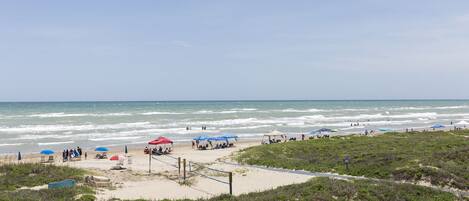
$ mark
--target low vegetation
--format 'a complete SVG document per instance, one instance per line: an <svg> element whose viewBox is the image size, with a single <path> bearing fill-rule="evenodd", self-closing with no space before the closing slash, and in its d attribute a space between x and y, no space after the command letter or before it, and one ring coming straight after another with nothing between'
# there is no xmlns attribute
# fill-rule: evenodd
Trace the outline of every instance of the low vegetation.
<svg viewBox="0 0 469 201"><path fill-rule="evenodd" d="M336 137L259 146L248 148L236 156L236 160L242 163L289 169L298 169L316 172L327 172L384 179L402 180L415 182L420 181L428 182L434 185L443 186L448 186L462 190L469 190L469 130L450 131L399 133L389 133L373 137L359 136ZM344 160L347 156L350 160L347 170Z"/></svg>
<svg viewBox="0 0 469 201"><path fill-rule="evenodd" d="M92 201L96 199L93 194L94 194L94 190L88 187L82 186L74 188L50 189L33 190L25 189L14 191L0 191L0 201L19 201L17 200L26 201L85 201Z"/></svg>
<svg viewBox="0 0 469 201"><path fill-rule="evenodd" d="M210 201L234 201L255 200L259 201L282 200L319 200L323 201L348 200L381 200L396 201L401 200L428 201L432 200L445 201L451 201L459 199L452 194L433 190L429 188L406 184L400 184L375 182L364 180L338 180L326 178L316 178L304 183L285 186L272 190L261 192L245 194L234 197L227 195L220 196L210 199Z"/></svg>
<svg viewBox="0 0 469 201"><path fill-rule="evenodd" d="M61 181L67 179L73 179L79 182L83 180L83 177L86 172L84 170L61 166L26 163L24 164L9 164L0 166L0 201L14 201L19 200L30 201L42 200L46 201L63 200L94 200L94 190L85 186L78 186L74 188L50 189L42 189L38 190L30 189L32 187L46 185L51 182Z"/></svg>

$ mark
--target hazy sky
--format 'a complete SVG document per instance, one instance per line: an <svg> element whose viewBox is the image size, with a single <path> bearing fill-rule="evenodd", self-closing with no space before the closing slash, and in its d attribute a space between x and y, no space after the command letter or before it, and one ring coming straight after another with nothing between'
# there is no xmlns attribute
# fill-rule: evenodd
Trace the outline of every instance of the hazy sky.
<svg viewBox="0 0 469 201"><path fill-rule="evenodd" d="M284 99L390 99L413 98L469 98L469 1L396 0L286 1L265 0L225 1L221 0L115 1L6 1L0 1L0 101L129 100Z"/></svg>

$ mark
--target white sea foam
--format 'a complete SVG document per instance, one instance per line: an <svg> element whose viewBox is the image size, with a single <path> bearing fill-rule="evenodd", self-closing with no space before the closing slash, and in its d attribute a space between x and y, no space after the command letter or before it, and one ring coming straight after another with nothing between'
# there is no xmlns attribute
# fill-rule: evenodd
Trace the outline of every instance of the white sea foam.
<svg viewBox="0 0 469 201"><path fill-rule="evenodd" d="M442 110L459 109L465 109L469 108L469 105L459 105L457 106L442 106L434 107L430 106L414 107L399 107L389 108L389 110Z"/></svg>
<svg viewBox="0 0 469 201"><path fill-rule="evenodd" d="M41 143L37 143L39 147L40 146L44 146L53 145L68 144L72 144L76 142L73 141L65 141L61 142L49 142Z"/></svg>
<svg viewBox="0 0 469 201"><path fill-rule="evenodd" d="M13 133L33 133L48 132L71 131L82 131L95 130L116 129L120 129L137 128L135 127L144 128L149 128L156 127L148 122L134 122L132 123L128 123L108 124L96 125L92 124L80 125L65 125L61 124L53 125L23 125L15 127L0 127L0 132Z"/></svg>
<svg viewBox="0 0 469 201"><path fill-rule="evenodd" d="M128 140L139 139L143 137L140 136L130 136L126 137L111 137L97 138L87 139L90 141L113 141Z"/></svg>
<svg viewBox="0 0 469 201"><path fill-rule="evenodd" d="M203 110L200 111L197 111L191 114L229 114L238 113L239 111L230 110L220 111Z"/></svg>
<svg viewBox="0 0 469 201"><path fill-rule="evenodd" d="M53 118L72 117L84 117L88 116L93 117L100 117L119 116L130 116L133 114L127 113L104 113L100 114L88 113L65 113L62 112L58 113L50 113L32 114L27 116L27 117L40 118Z"/></svg>
<svg viewBox="0 0 469 201"><path fill-rule="evenodd" d="M259 109L255 108L233 108L230 110L239 111L255 111Z"/></svg>
<svg viewBox="0 0 469 201"><path fill-rule="evenodd" d="M272 127L272 125L256 125L254 126L244 126L238 127L240 126L236 127L223 127L220 129L227 130L247 130L256 129L263 128Z"/></svg>
<svg viewBox="0 0 469 201"><path fill-rule="evenodd" d="M41 114L34 114L27 116L30 117L46 118L50 118L65 117L75 117L88 116L92 114L74 114L58 113L43 113Z"/></svg>
<svg viewBox="0 0 469 201"><path fill-rule="evenodd" d="M275 110L276 112L293 113L311 113L325 111L325 110L316 109L314 108L310 109L298 110L300 109L286 108L288 109L279 110Z"/></svg>
<svg viewBox="0 0 469 201"><path fill-rule="evenodd" d="M48 135L22 135L15 139L24 140L34 140L50 138L57 139L61 139L73 137L72 135L65 135L52 134Z"/></svg>
<svg viewBox="0 0 469 201"><path fill-rule="evenodd" d="M4 144L0 144L0 147L9 146L19 146L25 144L23 143L2 143Z"/></svg>
<svg viewBox="0 0 469 201"><path fill-rule="evenodd" d="M184 114L186 113L174 112L144 112L146 113L141 113L141 115L177 115Z"/></svg>

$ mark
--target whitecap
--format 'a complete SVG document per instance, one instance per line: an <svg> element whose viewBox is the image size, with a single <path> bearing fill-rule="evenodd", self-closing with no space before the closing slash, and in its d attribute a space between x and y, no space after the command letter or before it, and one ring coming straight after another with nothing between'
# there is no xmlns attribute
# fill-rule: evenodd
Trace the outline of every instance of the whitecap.
<svg viewBox="0 0 469 201"><path fill-rule="evenodd" d="M87 139L90 141L112 141L129 140L142 138L142 136L130 136L128 137L111 137L105 138L107 137L101 138L97 138Z"/></svg>
<svg viewBox="0 0 469 201"><path fill-rule="evenodd" d="M141 115L178 115L183 114L185 113L173 112L144 112L146 113L141 113Z"/></svg>
<svg viewBox="0 0 469 201"><path fill-rule="evenodd" d="M0 144L0 147L7 146L19 146L25 144L23 143L9 143L11 144L7 143L3 143L5 144Z"/></svg>
<svg viewBox="0 0 469 201"><path fill-rule="evenodd" d="M68 144L76 143L73 141L65 141L61 142L52 142L42 143L38 143L37 142L38 146L44 146L53 145Z"/></svg>

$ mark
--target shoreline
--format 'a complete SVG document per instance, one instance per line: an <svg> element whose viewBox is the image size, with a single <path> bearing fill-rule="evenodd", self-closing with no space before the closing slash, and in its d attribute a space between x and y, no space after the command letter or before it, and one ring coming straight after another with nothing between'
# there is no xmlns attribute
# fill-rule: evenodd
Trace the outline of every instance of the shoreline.
<svg viewBox="0 0 469 201"><path fill-rule="evenodd" d="M436 131L449 131L454 130L454 126L460 129L469 129L468 127L463 126L449 125L451 126L445 125L447 127L433 130L429 127L419 127L413 128L413 132ZM122 146L122 151L126 145L129 148L134 147L138 147L148 145L147 143L143 142L137 142L139 143L118 144L104 145L99 145L110 148L112 150ZM362 132L335 132L329 133L326 135L333 136L363 135L364 135L366 129L364 127ZM44 148L39 150L33 151L21 152L22 156L36 155L40 155L39 152L45 149L50 149L54 150L57 154L62 152L64 148L58 150L55 148L48 148L46 145ZM317 134L303 133L283 132L288 138L292 137L301 138L301 135L304 134L306 139L307 138L318 135ZM389 131L384 131L374 130L374 134L381 134L391 132L406 132L406 129L410 129L407 131L410 132L412 128L401 128L397 129L392 129ZM187 138L189 139L184 139L175 141L173 146L177 147L181 146L190 145L192 138ZM261 141L264 136L258 135L260 136L256 136L239 138L240 141ZM0 159L9 156L17 156L19 152L5 152L0 154ZM72 148L77 148L78 144L74 143L64 144L64 147L69 149ZM86 146L81 145L82 149L87 152L94 152L93 148ZM349 128L359 127L361 126L353 126ZM372 130L368 130L369 133Z"/></svg>

